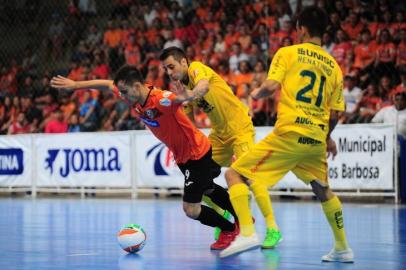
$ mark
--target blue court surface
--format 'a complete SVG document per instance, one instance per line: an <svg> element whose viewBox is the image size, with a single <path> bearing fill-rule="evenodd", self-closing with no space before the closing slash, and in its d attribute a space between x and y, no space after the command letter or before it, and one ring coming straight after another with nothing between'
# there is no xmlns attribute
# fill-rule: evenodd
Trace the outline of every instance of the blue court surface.
<svg viewBox="0 0 406 270"><path fill-rule="evenodd" d="M319 258L331 249L333 241L332 235L318 203L309 201L285 201L273 203L276 217L283 234L284 240L277 249L264 251L256 250L230 258L220 259L218 253L208 250L213 238L213 230L185 217L182 210L180 199L82 199L62 199L58 198L44 199L0 198L0 269L86 269L90 270L115 269L127 270L142 269L200 269L204 270L217 269L264 269L268 270L281 269L406 269L406 209L389 204L362 204L344 203L345 224L349 241L357 259L354 264L322 263ZM137 223L143 226L147 233L147 243L144 249L136 255L126 254L117 244L116 235L122 225L129 223ZM261 237L264 235L264 222L257 208L253 208L257 221L256 225Z"/></svg>

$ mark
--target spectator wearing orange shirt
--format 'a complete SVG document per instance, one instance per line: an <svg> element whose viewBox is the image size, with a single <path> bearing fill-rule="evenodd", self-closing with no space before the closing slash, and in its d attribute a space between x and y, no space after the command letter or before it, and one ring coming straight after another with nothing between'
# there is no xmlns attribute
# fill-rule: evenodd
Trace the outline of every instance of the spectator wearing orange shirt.
<svg viewBox="0 0 406 270"><path fill-rule="evenodd" d="M366 13L362 13L360 17L360 22L362 25L362 29L367 29L370 31L371 37L375 37L378 30L378 23L370 20L370 16L369 14L365 12Z"/></svg>
<svg viewBox="0 0 406 270"><path fill-rule="evenodd" d="M136 35L134 34L130 34L128 43L125 47L124 52L125 58L128 65L136 66L140 64L141 60L141 52L136 40Z"/></svg>
<svg viewBox="0 0 406 270"><path fill-rule="evenodd" d="M269 119L270 118L269 113L269 97L256 100L252 99L250 95L248 98L248 102L249 112L252 118L252 119L254 126L263 126L268 125ZM250 89L254 89L260 86L262 84L261 83L255 80L253 81L252 81L250 85Z"/></svg>
<svg viewBox="0 0 406 270"><path fill-rule="evenodd" d="M391 94L393 92L394 88L393 82L389 76L388 75L384 75L384 76L380 78L379 83L378 89L380 96L382 100L380 109L381 108L385 107L390 106L393 104L393 100Z"/></svg>
<svg viewBox="0 0 406 270"><path fill-rule="evenodd" d="M240 34L238 38L238 42L242 45L241 46L242 51L247 53L250 47L251 47L252 41L251 35L249 32L248 25L246 24L242 24L244 25L241 25L239 30Z"/></svg>
<svg viewBox="0 0 406 270"><path fill-rule="evenodd" d="M122 40L122 30L119 28L117 26L112 20L109 20L107 23L107 28L104 34L104 38L103 39L104 43L107 47L111 49L116 48L119 46Z"/></svg>
<svg viewBox="0 0 406 270"><path fill-rule="evenodd" d="M71 115L75 112L76 108L76 106L75 102L72 101L67 93L59 92L60 94L60 101L61 103L60 108L59 108L63 115L63 118L65 122L68 122L71 117Z"/></svg>
<svg viewBox="0 0 406 270"><path fill-rule="evenodd" d="M359 22L358 15L353 12L351 12L347 18L346 22L342 24L342 29L346 32L350 39L354 41L358 40L359 36L360 33L363 27L363 25Z"/></svg>
<svg viewBox="0 0 406 270"><path fill-rule="evenodd" d="M233 44L234 44L238 41L239 35L239 33L235 31L235 26L232 24L228 24L226 28L226 33L224 37L225 42L226 46L227 49L231 48Z"/></svg>
<svg viewBox="0 0 406 270"><path fill-rule="evenodd" d="M364 29L361 33L361 40L360 44L356 46L354 50L355 56L355 61L354 65L355 67L361 69L359 70L363 70L365 69L373 63L375 59L375 53L377 45L375 41L371 40L371 34L369 30L368 29Z"/></svg>
<svg viewBox="0 0 406 270"><path fill-rule="evenodd" d="M107 65L107 64L104 63L102 53L100 52L94 55L94 60L91 71L90 70L89 76L88 74L89 79L107 79L109 75L109 69Z"/></svg>
<svg viewBox="0 0 406 270"><path fill-rule="evenodd" d="M120 55L119 46L121 45L122 41L122 30L116 26L116 24L111 20L109 20L107 24L107 30L104 34L104 43L106 47L106 55L108 55L108 63L109 67L113 72L115 71L122 65Z"/></svg>
<svg viewBox="0 0 406 270"><path fill-rule="evenodd" d="M336 34L336 44L333 48L332 51L332 55L335 59L341 68L343 69L346 56L352 49L352 45L351 44L348 40L346 33L341 29L339 29Z"/></svg>
<svg viewBox="0 0 406 270"><path fill-rule="evenodd" d="M380 32L378 40L378 44L376 52L376 56L374 65L375 67L375 71L378 77L380 77L385 74L387 74L393 77L396 71L395 66L396 48L394 44L391 40L391 37L389 32L386 28Z"/></svg>
<svg viewBox="0 0 406 270"><path fill-rule="evenodd" d="M217 22L212 11L211 11L209 12L208 12L207 16L202 20L204 28L208 31L219 31L220 29L220 25L218 21Z"/></svg>
<svg viewBox="0 0 406 270"><path fill-rule="evenodd" d="M396 65L398 69L403 66L406 66L406 28L403 28L400 32L399 37L400 35L400 41L397 48L396 55Z"/></svg>
<svg viewBox="0 0 406 270"><path fill-rule="evenodd" d="M238 74L235 75L234 79L236 86L236 95L238 98L242 98L246 93L245 93L244 84L248 84L252 81L253 77L253 73L251 72L251 68L248 61L244 60L239 62L238 67Z"/></svg>
<svg viewBox="0 0 406 270"><path fill-rule="evenodd" d="M355 122L360 123L369 123L378 110L381 108L382 99L380 96L378 89L374 83L370 83L367 88L367 89L363 91L363 95L355 110L355 112L359 113L359 115Z"/></svg>
<svg viewBox="0 0 406 270"><path fill-rule="evenodd" d="M124 45L128 44L130 35L135 33L136 32L134 28L130 27L129 21L127 20L122 20L121 23L121 45L126 46Z"/></svg>

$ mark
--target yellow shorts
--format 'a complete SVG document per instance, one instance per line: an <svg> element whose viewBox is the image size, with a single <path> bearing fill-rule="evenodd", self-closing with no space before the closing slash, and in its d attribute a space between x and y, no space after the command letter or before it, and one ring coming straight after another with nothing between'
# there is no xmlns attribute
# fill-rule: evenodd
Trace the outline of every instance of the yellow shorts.
<svg viewBox="0 0 406 270"><path fill-rule="evenodd" d="M250 151L246 153L234 163L230 166L243 176L253 181L260 181L269 186L273 186L286 174L291 171L300 179L308 185L312 180L318 180L321 184L328 185L326 153L326 146L325 142L317 141L295 132L290 132L280 135L270 134L258 143L254 145Z"/></svg>
<svg viewBox="0 0 406 270"><path fill-rule="evenodd" d="M212 145L212 159L218 164L223 167L229 167L232 162L232 158L234 154L238 158L248 151L253 147L255 140L255 130L250 128L247 132L226 138L218 136L216 133L210 133L209 138Z"/></svg>

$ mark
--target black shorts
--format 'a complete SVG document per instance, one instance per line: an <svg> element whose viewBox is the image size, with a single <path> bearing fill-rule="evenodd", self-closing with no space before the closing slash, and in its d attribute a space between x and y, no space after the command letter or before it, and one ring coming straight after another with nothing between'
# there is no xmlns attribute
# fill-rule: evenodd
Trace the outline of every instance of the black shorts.
<svg viewBox="0 0 406 270"><path fill-rule="evenodd" d="M202 201L202 197L207 190L213 189L213 179L220 175L221 171L221 167L212 159L212 150L210 149L203 157L198 160L190 160L183 164L178 164L179 169L180 169L185 177L184 190L183 201L190 203L198 203Z"/></svg>

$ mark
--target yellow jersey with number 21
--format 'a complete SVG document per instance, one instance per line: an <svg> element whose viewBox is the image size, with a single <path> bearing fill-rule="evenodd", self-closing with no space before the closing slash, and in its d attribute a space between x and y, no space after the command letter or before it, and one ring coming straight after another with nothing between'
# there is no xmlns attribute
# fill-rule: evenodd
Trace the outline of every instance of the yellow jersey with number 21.
<svg viewBox="0 0 406 270"><path fill-rule="evenodd" d="M301 44L285 47L278 50L273 59L268 75L268 79L278 81L281 85L281 95L278 107L278 118L276 123L274 132L278 135L291 131L304 135L319 141L325 142L328 131L330 110L344 111L345 105L343 95L343 79L341 70L334 58L325 51L318 45L311 43L303 43Z"/></svg>

